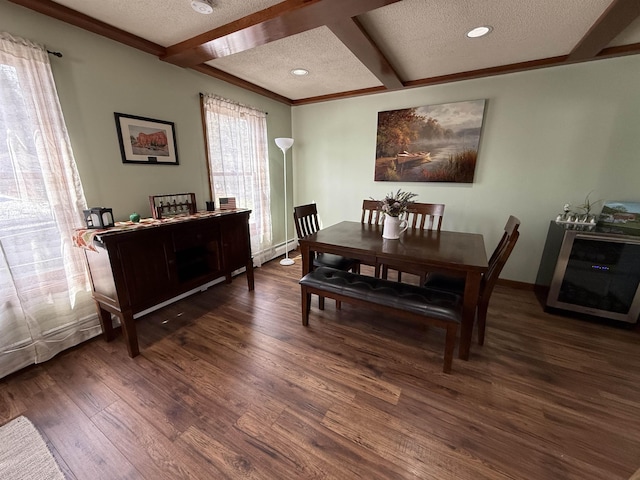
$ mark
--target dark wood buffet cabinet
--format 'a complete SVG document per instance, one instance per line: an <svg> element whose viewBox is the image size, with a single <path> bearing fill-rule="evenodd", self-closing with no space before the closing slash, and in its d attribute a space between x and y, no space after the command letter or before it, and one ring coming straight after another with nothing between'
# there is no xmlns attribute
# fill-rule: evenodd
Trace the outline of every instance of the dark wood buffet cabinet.
<svg viewBox="0 0 640 480"><path fill-rule="evenodd" d="M105 339L109 341L115 337L111 314L117 315L120 321L129 356L133 357L139 354L139 350L134 315L166 301L223 277L230 283L234 271L245 267L249 291L255 289L248 223L250 210L236 210L226 212L210 213L166 223L158 223L139 228L108 231L96 236L94 240L97 252L85 250L95 300Z"/></svg>

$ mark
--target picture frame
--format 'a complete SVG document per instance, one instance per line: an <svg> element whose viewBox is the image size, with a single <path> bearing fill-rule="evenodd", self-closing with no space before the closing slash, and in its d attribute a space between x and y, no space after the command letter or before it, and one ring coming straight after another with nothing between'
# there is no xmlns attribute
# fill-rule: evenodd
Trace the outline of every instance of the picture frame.
<svg viewBox="0 0 640 480"><path fill-rule="evenodd" d="M465 101L423 106L378 112L374 181L465 183L473 183L475 174L479 148L483 128L486 99Z"/></svg>
<svg viewBox="0 0 640 480"><path fill-rule="evenodd" d="M114 112L117 134L123 163L161 165L179 165L175 132L175 127L173 122Z"/></svg>
<svg viewBox="0 0 640 480"><path fill-rule="evenodd" d="M604 204L597 221L597 227L599 232L622 234L627 235L640 236L640 202L614 201L609 201Z"/></svg>

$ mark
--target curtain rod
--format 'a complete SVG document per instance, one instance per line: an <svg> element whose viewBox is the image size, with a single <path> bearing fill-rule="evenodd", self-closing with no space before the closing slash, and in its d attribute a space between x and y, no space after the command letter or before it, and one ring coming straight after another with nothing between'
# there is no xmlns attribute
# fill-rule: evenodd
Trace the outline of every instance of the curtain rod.
<svg viewBox="0 0 640 480"><path fill-rule="evenodd" d="M19 37L14 37L6 32L1 32L3 40L7 40L17 44L34 48L34 47L41 50L44 49L44 45L37 44L29 40ZM47 53L58 57L62 57L63 55L61 52L53 51L46 49L45 50Z"/></svg>
<svg viewBox="0 0 640 480"><path fill-rule="evenodd" d="M228 99L221 97L216 96L218 95L212 95L215 97L220 98L231 103L244 107L251 108L260 111L260 110L252 106L248 106L238 102ZM212 94L207 94L200 92L199 94L200 98L204 97L206 95L210 95ZM268 112L264 112L265 115L268 115Z"/></svg>

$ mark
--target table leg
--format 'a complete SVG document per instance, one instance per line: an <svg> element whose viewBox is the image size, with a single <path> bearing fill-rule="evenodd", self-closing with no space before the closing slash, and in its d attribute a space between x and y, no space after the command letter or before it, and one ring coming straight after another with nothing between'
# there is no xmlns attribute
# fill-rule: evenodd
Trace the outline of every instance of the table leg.
<svg viewBox="0 0 640 480"><path fill-rule="evenodd" d="M459 358L465 360L469 360L470 348L472 337L474 324L475 314L479 297L479 293L482 274L475 272L467 272L465 283L460 340L459 349Z"/></svg>
<svg viewBox="0 0 640 480"><path fill-rule="evenodd" d="M301 242L300 244L300 248L302 260L302 274L303 276L309 273L312 269L312 252L311 252L308 244Z"/></svg>

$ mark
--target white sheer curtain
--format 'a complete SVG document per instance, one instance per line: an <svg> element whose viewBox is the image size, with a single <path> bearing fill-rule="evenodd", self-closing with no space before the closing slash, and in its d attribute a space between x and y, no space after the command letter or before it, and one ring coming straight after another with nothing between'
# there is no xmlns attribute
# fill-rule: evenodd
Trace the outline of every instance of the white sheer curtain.
<svg viewBox="0 0 640 480"><path fill-rule="evenodd" d="M86 204L58 98L47 53L44 48L29 41L0 32L0 357L0 378L30 364L46 361L61 351L100 333L100 327L94 303L92 299L82 251L71 244L73 230L83 225L83 210Z"/></svg>
<svg viewBox="0 0 640 480"><path fill-rule="evenodd" d="M259 266L274 255L272 236L268 150L267 141L266 113L213 95L202 95L202 107L208 148L210 184L217 206L219 197L235 197L237 206L251 209L250 222L251 246L255 265Z"/></svg>

